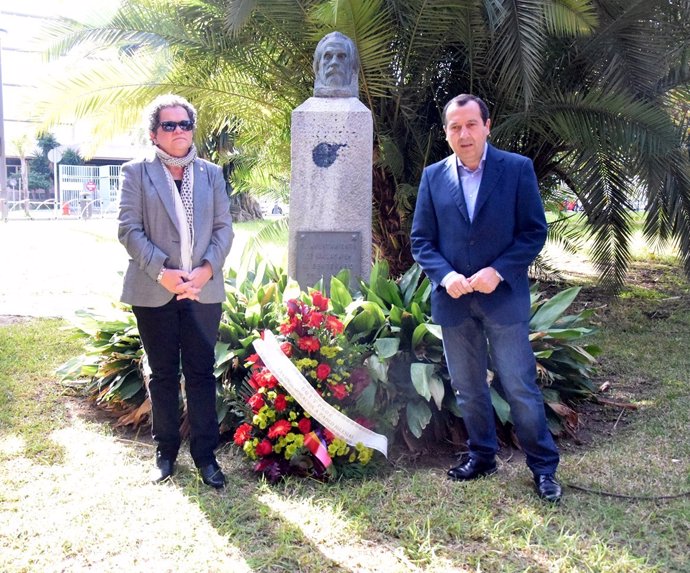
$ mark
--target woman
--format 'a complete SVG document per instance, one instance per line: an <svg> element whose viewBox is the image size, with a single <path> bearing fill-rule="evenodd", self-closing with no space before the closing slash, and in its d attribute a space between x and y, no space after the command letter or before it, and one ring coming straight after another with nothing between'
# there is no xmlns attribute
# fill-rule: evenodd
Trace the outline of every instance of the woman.
<svg viewBox="0 0 690 573"><path fill-rule="evenodd" d="M231 248L233 233L225 180L219 167L197 157L193 137L197 114L195 108L181 96L167 95L156 98L149 107L148 126L155 153L143 160L123 164L118 237L130 256L121 299L132 306L151 371L149 391L152 407L152 432L157 448L152 481L158 483L172 476L180 444L180 413L179 390L180 364L184 375L190 433L190 453L204 483L218 489L225 486L225 478L213 454L219 440L218 422L215 409L216 387L214 372L214 350L221 314L221 303L225 298L223 264Z"/></svg>

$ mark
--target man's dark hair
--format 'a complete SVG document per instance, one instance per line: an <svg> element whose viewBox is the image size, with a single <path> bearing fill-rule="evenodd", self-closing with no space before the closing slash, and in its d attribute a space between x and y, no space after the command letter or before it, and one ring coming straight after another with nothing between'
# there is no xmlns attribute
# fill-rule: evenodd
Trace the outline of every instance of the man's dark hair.
<svg viewBox="0 0 690 573"><path fill-rule="evenodd" d="M447 121L447 111L450 106L454 104L461 107L470 102L475 102L478 104L483 123L486 124L490 117L489 110L485 102L478 97L470 94L461 94L456 96L447 102L443 109L442 118L443 125L445 128Z"/></svg>

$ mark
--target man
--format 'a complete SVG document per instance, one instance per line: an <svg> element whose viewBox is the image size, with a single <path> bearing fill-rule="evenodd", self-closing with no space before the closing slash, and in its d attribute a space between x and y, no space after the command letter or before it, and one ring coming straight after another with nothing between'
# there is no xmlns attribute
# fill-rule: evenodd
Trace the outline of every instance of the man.
<svg viewBox="0 0 690 573"><path fill-rule="evenodd" d="M313 64L315 74L314 97L358 97L358 79L359 59L357 50L351 39L339 32L333 32L323 37L316 47Z"/></svg>
<svg viewBox="0 0 690 573"><path fill-rule="evenodd" d="M413 255L432 283L432 317L442 328L444 351L457 401L468 433L469 454L464 462L448 471L448 477L458 481L471 480L497 472L495 458L498 448L494 416L487 378L489 354L492 369L498 376L510 406L516 432L528 466L532 471L537 492L542 499L557 503L561 497L561 488L555 477L559 454L547 427L542 396L536 382L536 366L528 336L530 301L527 269L545 243L547 227L532 162L526 157L499 150L487 143L491 125L487 106L480 98L464 94L451 99L443 110L444 131L453 155L424 169L420 184L411 235Z"/></svg>

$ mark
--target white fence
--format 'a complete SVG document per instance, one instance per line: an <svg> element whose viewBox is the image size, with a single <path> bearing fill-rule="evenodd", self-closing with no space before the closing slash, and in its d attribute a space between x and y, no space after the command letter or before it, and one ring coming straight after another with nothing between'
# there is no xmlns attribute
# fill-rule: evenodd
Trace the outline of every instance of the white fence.
<svg viewBox="0 0 690 573"><path fill-rule="evenodd" d="M101 214L117 211L119 202L119 185L120 165L90 166L59 165L59 185L60 209L64 209L67 204L71 212L80 212L83 216L88 209L88 216L95 210Z"/></svg>

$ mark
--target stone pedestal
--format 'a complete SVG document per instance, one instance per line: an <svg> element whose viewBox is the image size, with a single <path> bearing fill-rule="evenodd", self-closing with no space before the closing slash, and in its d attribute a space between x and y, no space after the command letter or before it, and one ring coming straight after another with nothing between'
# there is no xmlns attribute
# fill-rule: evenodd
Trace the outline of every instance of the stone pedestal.
<svg viewBox="0 0 690 573"><path fill-rule="evenodd" d="M321 98L311 97L292 112L291 146L291 184L289 226L288 274L298 281L303 291L312 286L323 276L326 289L331 277L344 268L350 269L353 286L358 278L368 279L372 260L372 168L373 126L371 112L356 98Z"/></svg>

